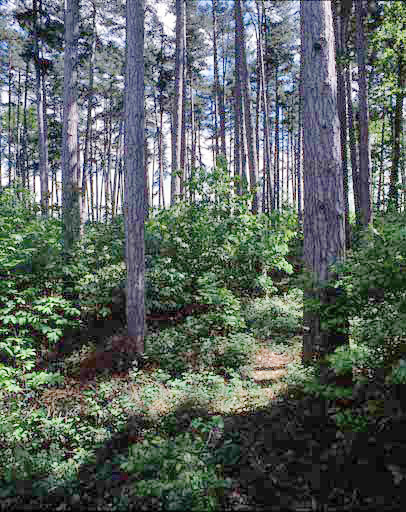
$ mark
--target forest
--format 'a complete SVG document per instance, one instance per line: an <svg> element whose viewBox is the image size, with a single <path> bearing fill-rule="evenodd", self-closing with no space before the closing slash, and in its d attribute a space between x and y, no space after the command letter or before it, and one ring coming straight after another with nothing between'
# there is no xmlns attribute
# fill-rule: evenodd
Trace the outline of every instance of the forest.
<svg viewBox="0 0 406 512"><path fill-rule="evenodd" d="M406 3L392 0L0 0L0 510L238 510L308 512L405 510L406 505L406 174L405 157Z"/></svg>

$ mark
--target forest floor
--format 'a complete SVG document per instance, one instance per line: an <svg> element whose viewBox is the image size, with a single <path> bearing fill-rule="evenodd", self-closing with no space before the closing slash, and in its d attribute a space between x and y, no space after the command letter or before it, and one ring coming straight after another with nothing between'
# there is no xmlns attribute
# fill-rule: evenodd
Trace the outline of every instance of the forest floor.
<svg viewBox="0 0 406 512"><path fill-rule="evenodd" d="M213 451L225 449L229 446L238 447L233 462L224 463L223 476L230 479L231 484L220 500L222 510L306 511L373 510L404 510L406 502L406 414L389 389L375 385L369 387L362 403L356 409L353 403L340 412L361 415L374 406L374 421L370 422L367 432L341 431L333 419L338 407L330 402L327 415L317 414L318 401L304 393L292 394L284 380L289 364L300 360L300 336L294 335L285 347L275 349L270 340L264 340L254 359L254 365L248 378L262 389L262 406L239 412L221 413L224 421L223 435L210 446ZM135 497L131 492L134 481L121 467L119 461L127 454L129 445L142 441L146 432L160 427L153 417L140 414L128 416L126 425L100 445L91 461L80 467L74 489L67 494L65 487L59 487L47 495L37 499L32 496L32 482L21 482L18 499L3 502L0 508L65 510L81 508L87 510L117 510L115 503L125 496L130 496L129 503L135 510L155 510L160 508L159 499ZM178 432L189 431L192 418L207 417L220 413L217 407L190 404L175 411ZM100 383L96 379L81 383L76 377L68 381L69 390L59 390L60 396L69 393L77 403L82 400L84 389L96 389ZM109 376L109 385L116 389L131 390L133 383L129 374ZM161 416L166 414L165 391L163 387L161 396L149 406ZM49 410L54 414L58 396L54 393L48 399ZM244 401L243 393L236 399ZM44 394L43 404L48 402Z"/></svg>

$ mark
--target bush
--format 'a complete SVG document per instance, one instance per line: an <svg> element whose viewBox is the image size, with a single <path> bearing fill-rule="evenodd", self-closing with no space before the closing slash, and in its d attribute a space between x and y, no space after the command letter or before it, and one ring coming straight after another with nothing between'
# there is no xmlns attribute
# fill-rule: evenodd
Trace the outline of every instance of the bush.
<svg viewBox="0 0 406 512"><path fill-rule="evenodd" d="M65 329L78 324L79 311L68 301L61 297L61 230L60 222L52 218L44 219L36 218L33 214L35 207L33 200L26 191L17 186L2 190L1 195L0 218L0 316L2 320L0 328L0 389L4 388L16 393L31 382L39 384L40 380L34 378L32 373L27 375L34 367L41 353L60 340Z"/></svg>
<svg viewBox="0 0 406 512"><path fill-rule="evenodd" d="M145 496L158 498L164 510L186 510L196 511L205 510L209 511L218 509L218 498L229 483L218 475L217 467L211 461L211 456L204 438L204 432L199 433L198 428L202 426L202 422L194 424L195 435L188 432L177 435L173 438L167 438L159 436L148 436L141 444L133 445L130 449L128 460L120 465L123 470L135 476L137 480L132 491L138 496Z"/></svg>
<svg viewBox="0 0 406 512"><path fill-rule="evenodd" d="M391 368L392 364L406 353L406 214L402 213L388 213L375 221L375 226L368 229L360 239L358 246L338 268L342 278L334 285L343 291L335 307L336 311L327 310L327 315L336 317L346 315L353 320L353 338L357 345L364 344L372 351L371 360L375 360L375 365Z"/></svg>

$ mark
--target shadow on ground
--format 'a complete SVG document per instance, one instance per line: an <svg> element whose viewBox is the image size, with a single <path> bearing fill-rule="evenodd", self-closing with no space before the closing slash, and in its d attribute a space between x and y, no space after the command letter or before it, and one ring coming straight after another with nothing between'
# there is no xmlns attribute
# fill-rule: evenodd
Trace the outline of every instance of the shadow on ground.
<svg viewBox="0 0 406 512"><path fill-rule="evenodd" d="M332 420L309 413L315 408L310 399L294 400L285 397L264 410L243 416L224 416L224 433L211 448L217 459L224 467L224 476L231 479L232 485L221 500L221 510L307 511L314 510L401 510L406 503L406 415L399 414L367 433L339 432ZM131 483L116 461L118 455L126 455L130 444L142 441L144 431L155 428L153 424L140 417L132 416L124 430L116 434L97 450L93 460L80 468L77 481L69 493L63 486L46 496L32 496L28 491L23 493L13 509L40 510L69 510L79 508L89 510L111 510L119 497L128 492ZM175 433L187 431L193 418L209 416L209 412L200 407L186 411L181 407L175 414L177 420ZM137 510L156 510L160 507L156 499L131 497L130 506Z"/></svg>

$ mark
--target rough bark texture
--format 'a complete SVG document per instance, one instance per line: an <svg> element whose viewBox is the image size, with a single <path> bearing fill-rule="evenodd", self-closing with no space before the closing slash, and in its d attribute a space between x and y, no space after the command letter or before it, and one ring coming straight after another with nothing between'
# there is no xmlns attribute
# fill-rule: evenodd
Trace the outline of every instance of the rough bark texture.
<svg viewBox="0 0 406 512"><path fill-rule="evenodd" d="M359 178L356 136L354 122L353 107L351 93L351 68L349 63L345 71L346 96L347 98L348 126L349 140L352 176L352 180L356 221L359 226L361 224L360 203Z"/></svg>
<svg viewBox="0 0 406 512"><path fill-rule="evenodd" d="M182 127L183 84L184 52L184 45L185 35L184 31L185 25L184 21L185 11L185 0L176 0L176 45L175 68L175 85L173 109L172 120L172 165L171 188L171 204L176 203L176 198L180 196L181 190L181 179L180 175L181 167L181 149Z"/></svg>
<svg viewBox="0 0 406 512"><path fill-rule="evenodd" d="M340 16L337 15L337 0L332 2L332 8L335 38L336 58L337 82L337 93L338 111L340 122L341 150L342 167L345 214L346 248L349 249L351 241L351 228L349 220L348 172L347 136L347 112L346 105L345 82L342 61L346 47L348 17L342 14L347 11L341 9Z"/></svg>
<svg viewBox="0 0 406 512"><path fill-rule="evenodd" d="M361 225L366 226L370 223L372 216L372 201L371 186L370 163L369 130L369 117L367 91L366 52L366 46L364 28L365 9L364 4L364 0L359 0L355 2L356 16L356 39L357 53L358 75L359 99L359 179L360 209Z"/></svg>
<svg viewBox="0 0 406 512"><path fill-rule="evenodd" d="M77 142L78 120L77 93L77 43L79 32L79 21L78 0L65 0L65 45L64 68L64 104L62 138L62 207L64 238L64 250L65 258L69 258L72 247L80 232L80 213L79 204L80 190L78 186L78 161Z"/></svg>
<svg viewBox="0 0 406 512"><path fill-rule="evenodd" d="M90 136L92 121L93 90L94 84L94 70L96 47L96 6L94 2L92 5L93 10L92 13L92 42L90 48L89 70L88 83L88 94L87 115L86 126L85 143L83 160L82 183L82 192L81 196L82 204L82 211L84 211L86 194L86 184L87 176L91 174L91 164L89 165ZM92 214L92 220L93 218L93 212Z"/></svg>
<svg viewBox="0 0 406 512"><path fill-rule="evenodd" d="M403 108L403 104L405 85L405 60L404 55L401 51L398 56L398 69L396 101L395 109L394 124L392 159L392 164L390 180L389 195L390 206L397 210L399 206L399 195L398 191L399 173L401 151L402 129Z"/></svg>
<svg viewBox="0 0 406 512"><path fill-rule="evenodd" d="M39 47L38 28L38 7L37 0L33 0L34 26L34 60L36 76L36 88L37 110L38 132L39 167L41 198L41 212L45 217L48 213L49 200L48 187L48 145L44 103L44 92L45 88L41 85L44 79L44 75L41 71Z"/></svg>
<svg viewBox="0 0 406 512"><path fill-rule="evenodd" d="M145 315L144 292L145 256L144 251L145 180L144 163L144 9L144 0L127 0L127 55L125 97L125 119L126 123L125 132L125 212L127 283L127 292L126 311L128 331L128 335L134 342L134 347L137 353L144 353Z"/></svg>
<svg viewBox="0 0 406 512"><path fill-rule="evenodd" d="M270 209L271 197L273 197L273 192L271 183L270 168L270 154L271 150L270 133L270 126L268 100L266 79L265 72L262 30L263 32L263 4L256 0L258 23L258 37L259 57L259 61L261 85L263 109L263 117L264 146L263 150L264 154L264 172L263 170L264 190L263 203L265 206L264 211Z"/></svg>
<svg viewBox="0 0 406 512"><path fill-rule="evenodd" d="M239 36L236 28L235 33L235 74L234 97L234 174L237 179L236 186L236 194L242 194L245 190L245 184L243 181L243 138L241 138L242 124L242 103L241 80L241 75L240 71L241 67L241 50L239 42Z"/></svg>
<svg viewBox="0 0 406 512"><path fill-rule="evenodd" d="M249 171L250 181L250 190L253 195L252 210L255 214L258 210L258 194L256 189L258 178L256 151L251 115L250 88L246 57L244 28L241 5L241 0L235 0L236 43L239 47L241 61L240 66L242 93L244 101L244 122L245 134L247 141L247 151Z"/></svg>
<svg viewBox="0 0 406 512"><path fill-rule="evenodd" d="M343 187L340 145L340 127L337 104L337 87L334 48L334 37L330 2L308 1L301 3L302 44L303 114L303 161L304 183L304 258L307 268L312 274L312 288L308 290L307 296L319 298L324 305L334 300L334 296L328 288L324 288L332 277L330 265L343 258L345 250L345 237ZM319 316L313 312L305 309L305 331L303 349L303 361L319 359L336 348L343 341L335 332L327 331L322 325Z"/></svg>

